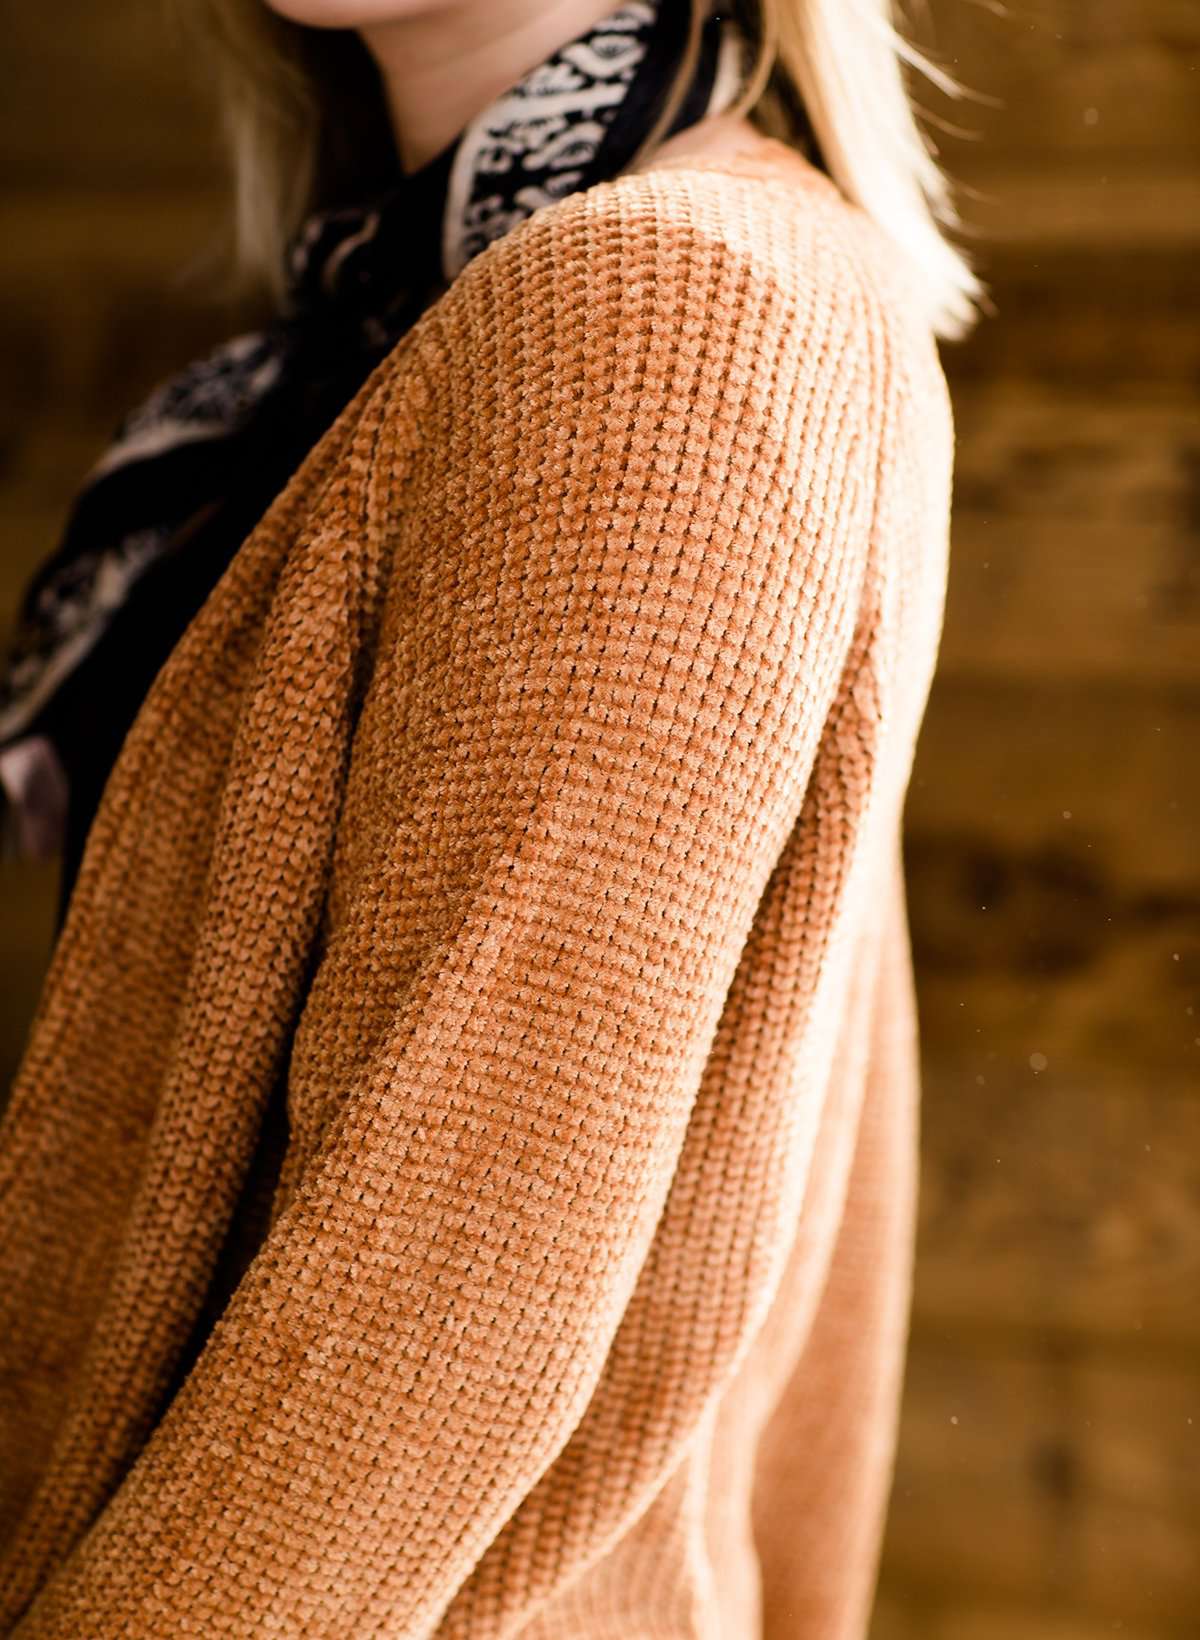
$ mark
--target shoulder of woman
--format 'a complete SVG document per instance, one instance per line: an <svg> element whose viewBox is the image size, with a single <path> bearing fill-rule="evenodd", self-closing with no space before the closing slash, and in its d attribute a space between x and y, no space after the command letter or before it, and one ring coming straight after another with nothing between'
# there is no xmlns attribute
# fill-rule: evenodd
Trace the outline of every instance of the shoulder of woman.
<svg viewBox="0 0 1200 1640"><path fill-rule="evenodd" d="M546 339L542 326L553 317L556 341L575 333L638 333L650 319L744 319L766 326L845 315L847 324L871 325L877 316L858 310L870 281L854 214L831 186L781 189L777 176L716 168L667 166L660 170L627 173L542 207L469 263L425 319L440 338L483 340L500 328L521 333L531 347Z"/></svg>
<svg viewBox="0 0 1200 1640"><path fill-rule="evenodd" d="M507 441L532 463L601 425L626 448L653 447L659 461L679 465L728 431L743 459L764 450L804 464L819 442L832 460L840 443L860 465L878 458L882 427L902 397L912 417L929 418L933 443L945 442L936 347L874 226L811 166L809 178L712 167L670 167L626 174L544 206L473 259L419 321L378 384L404 421L413 409L422 425L416 443L468 452L483 423L503 422Z"/></svg>

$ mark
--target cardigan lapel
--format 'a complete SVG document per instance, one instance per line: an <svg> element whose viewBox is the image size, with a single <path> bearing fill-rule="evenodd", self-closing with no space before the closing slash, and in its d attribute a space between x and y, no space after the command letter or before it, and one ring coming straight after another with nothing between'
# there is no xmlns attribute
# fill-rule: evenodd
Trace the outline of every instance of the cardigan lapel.
<svg viewBox="0 0 1200 1640"><path fill-rule="evenodd" d="M16 1610L36 1587L43 1565L67 1552L134 1460L197 1316L260 1129L268 1096L280 1077L317 948L349 749L370 666L383 587L378 529L365 527L365 474L380 415L405 418L371 378L249 536L163 668L126 738L101 800L4 1120L0 1159L0 1238L9 1274L0 1321L0 1607ZM186 1094L197 1078L226 1090L218 1121L199 1122ZM52 1173L61 1191L47 1221L45 1178Z"/></svg>

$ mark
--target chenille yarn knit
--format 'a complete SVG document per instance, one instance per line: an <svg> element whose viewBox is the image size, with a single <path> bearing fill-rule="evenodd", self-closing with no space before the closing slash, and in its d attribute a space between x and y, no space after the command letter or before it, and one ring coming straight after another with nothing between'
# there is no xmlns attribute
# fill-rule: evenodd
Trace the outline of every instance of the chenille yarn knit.
<svg viewBox="0 0 1200 1640"><path fill-rule="evenodd" d="M865 1632L887 1489L904 1340L912 1220L917 1043L899 844L902 803L941 633L952 434L944 383L915 292L874 226L792 150L768 138L742 158L666 160L549 204L471 262L362 388L252 532L158 676L106 786L0 1132L0 1628L23 1639L227 1636L841 1640ZM206 1293L272 1091L283 1087L289 1128L268 1228L179 1389L166 1393Z"/></svg>

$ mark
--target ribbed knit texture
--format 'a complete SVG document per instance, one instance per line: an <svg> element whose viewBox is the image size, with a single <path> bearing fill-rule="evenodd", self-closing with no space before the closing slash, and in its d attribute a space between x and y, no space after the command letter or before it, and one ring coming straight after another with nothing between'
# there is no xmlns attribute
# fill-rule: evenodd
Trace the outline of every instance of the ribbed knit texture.
<svg viewBox="0 0 1200 1640"><path fill-rule="evenodd" d="M843 1640L864 1634L890 1472L908 1295L918 1058L899 842L902 805L941 630L952 436L944 382L916 300L879 233L803 160L769 138L744 158L665 161L551 203L476 257L370 379L251 534L158 677L109 779L0 1133L0 1628L23 1639L200 1636L487 1640ZM272 1088L284 1078L289 1134L268 1231L177 1395L164 1394L206 1292Z"/></svg>

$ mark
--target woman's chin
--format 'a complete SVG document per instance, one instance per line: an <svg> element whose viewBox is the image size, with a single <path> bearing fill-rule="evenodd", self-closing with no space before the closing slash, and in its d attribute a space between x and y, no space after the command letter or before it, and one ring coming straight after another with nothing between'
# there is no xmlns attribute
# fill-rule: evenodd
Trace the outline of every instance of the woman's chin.
<svg viewBox="0 0 1200 1640"><path fill-rule="evenodd" d="M307 26L321 28L353 29L406 19L447 8L448 0L262 0L268 9L287 20Z"/></svg>

